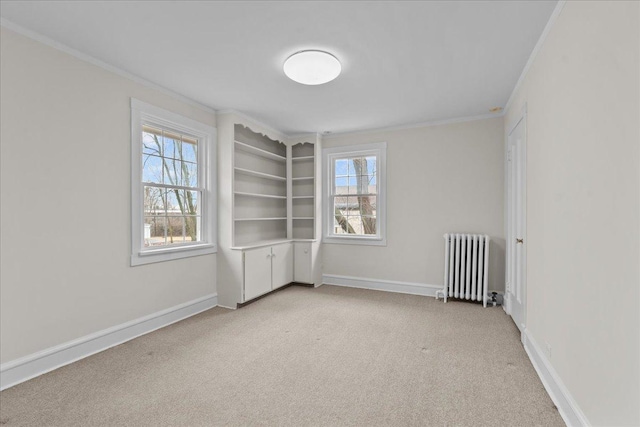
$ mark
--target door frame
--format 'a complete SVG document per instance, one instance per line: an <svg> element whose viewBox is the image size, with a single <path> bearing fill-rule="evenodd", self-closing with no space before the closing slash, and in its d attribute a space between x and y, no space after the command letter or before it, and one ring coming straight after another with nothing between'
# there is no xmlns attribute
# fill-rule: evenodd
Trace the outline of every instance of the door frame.
<svg viewBox="0 0 640 427"><path fill-rule="evenodd" d="M504 310L512 317L512 285L513 280L512 261L515 254L515 238L522 238L524 242L522 246L522 284L524 292L522 296L523 312L523 322L522 337L524 338L527 322L527 242L527 159L527 104L525 103L520 114L505 129L505 156L504 160L505 168L505 232L506 240L505 287ZM514 214L520 216L522 223L522 236L515 236L512 232L512 201L511 192L514 184L512 180L509 159L510 154L509 137L517 126L522 123L523 127L523 138L521 148L521 157L515 161L521 161L515 166L521 168L522 183L521 188L522 193L521 197L522 201L519 211Z"/></svg>

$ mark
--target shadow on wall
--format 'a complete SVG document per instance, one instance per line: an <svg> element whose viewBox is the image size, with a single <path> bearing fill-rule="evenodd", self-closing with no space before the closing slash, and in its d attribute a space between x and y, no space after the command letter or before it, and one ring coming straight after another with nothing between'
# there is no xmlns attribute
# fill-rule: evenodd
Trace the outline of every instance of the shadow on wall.
<svg viewBox="0 0 640 427"><path fill-rule="evenodd" d="M489 273L489 291L505 292L505 271L506 243L505 239L499 238L491 238L490 244Z"/></svg>

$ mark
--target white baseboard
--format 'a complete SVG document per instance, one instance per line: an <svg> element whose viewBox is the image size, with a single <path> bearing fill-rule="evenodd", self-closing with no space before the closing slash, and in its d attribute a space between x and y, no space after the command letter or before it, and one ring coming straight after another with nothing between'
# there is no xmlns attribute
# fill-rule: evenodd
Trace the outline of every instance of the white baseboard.
<svg viewBox="0 0 640 427"><path fill-rule="evenodd" d="M161 328L217 306L217 294L211 294L134 320L100 331L91 334L0 365L0 391L81 359Z"/></svg>
<svg viewBox="0 0 640 427"><path fill-rule="evenodd" d="M562 418L568 426L589 426L591 425L585 415L571 395L555 370L551 365L544 353L540 347L531 335L529 331L525 329L523 342L525 350L544 386L557 408Z"/></svg>
<svg viewBox="0 0 640 427"><path fill-rule="evenodd" d="M376 290L416 295L429 296L435 297L437 291L442 289L442 285L432 285L420 283L393 281L357 277L323 274L322 279L323 284L365 289Z"/></svg>

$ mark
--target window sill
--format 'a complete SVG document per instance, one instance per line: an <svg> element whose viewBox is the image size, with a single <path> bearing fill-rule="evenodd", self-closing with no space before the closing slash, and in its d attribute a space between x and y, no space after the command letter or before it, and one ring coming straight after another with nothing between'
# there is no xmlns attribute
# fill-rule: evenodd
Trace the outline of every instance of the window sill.
<svg viewBox="0 0 640 427"><path fill-rule="evenodd" d="M194 245L166 248L143 251L131 255L131 266L134 266L180 259L204 255L216 253L217 251L217 246L213 244L200 244Z"/></svg>
<svg viewBox="0 0 640 427"><path fill-rule="evenodd" d="M325 236L322 241L322 243L331 244L339 244L358 245L381 246L387 246L386 238L378 237L374 238L366 237L358 237L354 236L344 237Z"/></svg>

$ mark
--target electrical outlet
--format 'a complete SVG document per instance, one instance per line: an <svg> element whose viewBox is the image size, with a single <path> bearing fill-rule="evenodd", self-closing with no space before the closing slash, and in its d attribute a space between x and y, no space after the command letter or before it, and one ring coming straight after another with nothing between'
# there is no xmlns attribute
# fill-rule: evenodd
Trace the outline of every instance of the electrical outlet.
<svg viewBox="0 0 640 427"><path fill-rule="evenodd" d="M545 343L546 345L546 355L548 359L551 359L551 345L549 343Z"/></svg>

